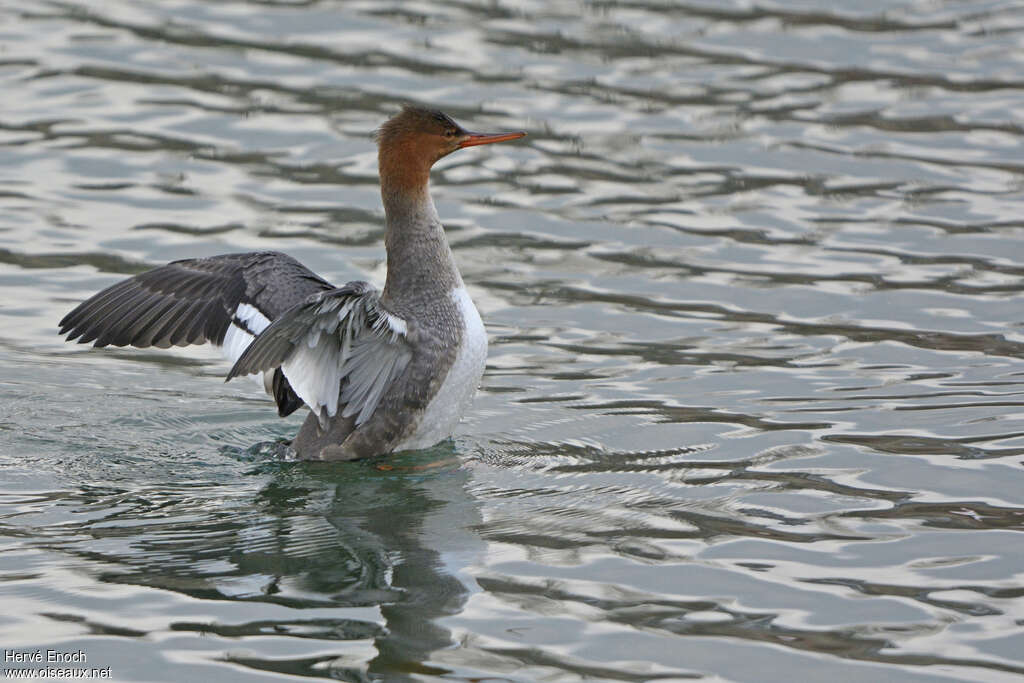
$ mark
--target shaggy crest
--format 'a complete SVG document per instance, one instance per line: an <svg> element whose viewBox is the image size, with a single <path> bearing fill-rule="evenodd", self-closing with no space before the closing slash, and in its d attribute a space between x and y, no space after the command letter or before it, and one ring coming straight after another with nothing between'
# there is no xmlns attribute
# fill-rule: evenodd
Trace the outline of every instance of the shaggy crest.
<svg viewBox="0 0 1024 683"><path fill-rule="evenodd" d="M411 104L405 104L400 112L381 125L375 132L375 139L378 145L383 146L411 133L432 134L452 138L464 132L458 124L443 112Z"/></svg>

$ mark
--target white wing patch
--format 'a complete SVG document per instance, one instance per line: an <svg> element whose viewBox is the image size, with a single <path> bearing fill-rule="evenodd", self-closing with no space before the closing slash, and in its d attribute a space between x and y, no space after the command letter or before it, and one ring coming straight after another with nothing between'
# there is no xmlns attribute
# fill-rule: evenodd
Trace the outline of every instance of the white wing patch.
<svg viewBox="0 0 1024 683"><path fill-rule="evenodd" d="M379 292L366 283L353 281L344 287L315 295L281 315L243 351L227 378L265 371L279 366L296 394L317 415L322 427L327 427L329 417L337 416L340 407L343 417L355 416L356 425L362 424L372 415L382 397L405 368L412 355L405 338L407 331L407 321L379 307Z"/></svg>
<svg viewBox="0 0 1024 683"><path fill-rule="evenodd" d="M237 361L259 333L260 333L270 324L270 320L263 315L259 310L249 304L241 303L236 309L232 321L224 337L221 347L222 354L233 363ZM270 394L274 393L266 380L264 372L250 376ZM238 322L242 323L245 327L239 326Z"/></svg>
<svg viewBox="0 0 1024 683"><path fill-rule="evenodd" d="M385 313L388 326L389 326L394 334L405 336L407 333L407 325L405 320L390 313Z"/></svg>
<svg viewBox="0 0 1024 683"><path fill-rule="evenodd" d="M316 412L326 427L324 412L330 417L337 415L340 403L344 405L342 417L356 416L356 425L361 424L369 418L394 377L405 367L411 355L406 346L397 344L398 337L405 337L407 329L404 319L382 311L373 327L367 327L365 319L365 301L353 296L332 315L318 317L303 340L298 340L294 351L280 366L296 394ZM347 382L341 389L342 381L347 378Z"/></svg>
<svg viewBox="0 0 1024 683"><path fill-rule="evenodd" d="M340 345L328 336L322 339L320 331L312 331L307 336L304 343L300 343L292 354L281 364L281 368L296 394L309 406L319 413L321 408L326 409L328 415L333 416L337 413L341 378Z"/></svg>

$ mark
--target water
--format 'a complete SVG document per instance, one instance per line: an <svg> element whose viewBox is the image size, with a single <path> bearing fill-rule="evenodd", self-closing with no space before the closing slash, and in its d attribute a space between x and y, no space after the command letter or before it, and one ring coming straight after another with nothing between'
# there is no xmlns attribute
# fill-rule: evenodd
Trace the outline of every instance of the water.
<svg viewBox="0 0 1024 683"><path fill-rule="evenodd" d="M731 3L619 2L247 2L83 1L0 4L0 467L0 648L84 651L89 664L125 681L297 679L382 680L1008 680L1024 673L1024 335L1020 293L1024 276L1024 4L1009 2ZM460 267L488 327L492 347L481 392L453 442L389 460L326 465L274 462L262 444L294 435L302 416L281 420L251 383L220 381L228 368L214 350L95 350L61 342L55 323L82 298L123 277L176 258L258 249L283 249L332 281L383 280L382 226L371 131L405 99L441 107L473 129L528 129L524 141L461 152L439 163L432 185Z"/></svg>

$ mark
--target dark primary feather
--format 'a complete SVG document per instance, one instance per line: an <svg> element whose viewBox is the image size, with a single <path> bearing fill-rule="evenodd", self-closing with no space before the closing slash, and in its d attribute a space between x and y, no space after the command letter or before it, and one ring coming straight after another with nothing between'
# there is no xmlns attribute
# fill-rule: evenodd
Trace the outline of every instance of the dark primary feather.
<svg viewBox="0 0 1024 683"><path fill-rule="evenodd" d="M274 252L255 252L176 261L115 284L82 303L60 321L60 333L69 335L67 339L102 346L170 347L209 342L221 344L239 304L252 305L271 321L289 308L314 293L331 289L331 285L285 254Z"/></svg>
<svg viewBox="0 0 1024 683"><path fill-rule="evenodd" d="M210 342L221 345L232 322L252 333L235 315L240 304L251 305L272 321L285 311L314 293L331 289L331 285L291 257L277 252L252 252L176 261L114 284L79 305L60 321L60 334L68 334L68 340L103 346L169 347ZM303 405L279 367L272 377L273 394L281 417L290 414Z"/></svg>
<svg viewBox="0 0 1024 683"><path fill-rule="evenodd" d="M275 369L272 380L273 395L278 408L279 417L285 417L291 414L303 405L303 401L296 395L280 367Z"/></svg>

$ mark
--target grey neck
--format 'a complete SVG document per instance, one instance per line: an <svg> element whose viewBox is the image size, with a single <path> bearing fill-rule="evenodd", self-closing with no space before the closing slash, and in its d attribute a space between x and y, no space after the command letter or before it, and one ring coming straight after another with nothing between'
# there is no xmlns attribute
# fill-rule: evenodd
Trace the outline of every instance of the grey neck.
<svg viewBox="0 0 1024 683"><path fill-rule="evenodd" d="M384 304L400 315L408 316L418 311L427 312L439 305L449 304L449 293L462 283L436 209L426 187L420 193L414 194L391 192L382 187L382 194L386 216L387 277L382 297Z"/></svg>

